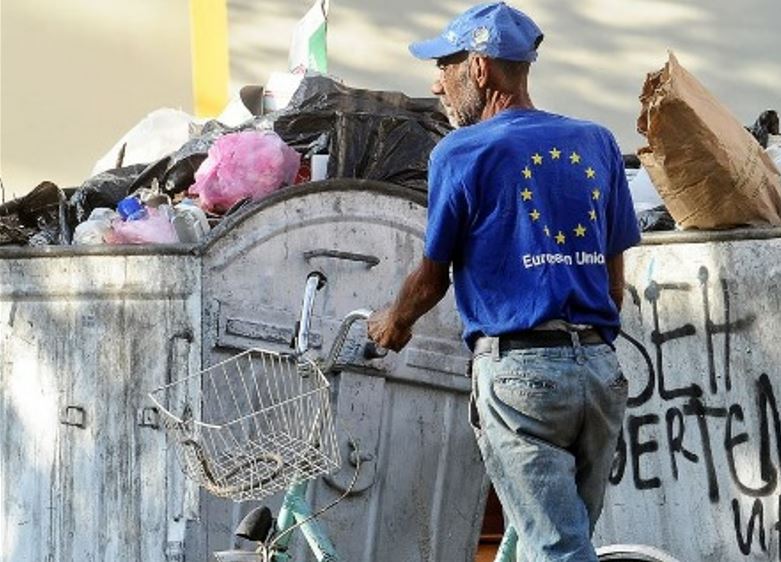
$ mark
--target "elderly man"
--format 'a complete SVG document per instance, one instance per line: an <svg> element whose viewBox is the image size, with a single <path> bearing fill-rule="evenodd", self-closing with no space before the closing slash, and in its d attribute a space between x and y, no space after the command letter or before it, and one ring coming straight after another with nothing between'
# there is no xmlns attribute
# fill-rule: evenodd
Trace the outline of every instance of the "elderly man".
<svg viewBox="0 0 781 562"><path fill-rule="evenodd" d="M528 16L502 2L475 6L453 20L439 37L409 46L416 58L436 60L440 73L431 90L440 96L456 129L435 147L430 159L428 221L423 260L406 279L395 302L369 319L369 335L380 345L398 351L410 340L412 325L447 293L451 265L457 306L464 325L464 340L473 353L472 421L487 471L503 506L508 522L518 533L517 557L519 561L597 561L590 538L601 510L607 478L627 399L627 381L620 370L612 344L618 332L623 288L623 252L640 240L619 149L611 133L599 125L535 109L526 81L544 34Z"/></svg>

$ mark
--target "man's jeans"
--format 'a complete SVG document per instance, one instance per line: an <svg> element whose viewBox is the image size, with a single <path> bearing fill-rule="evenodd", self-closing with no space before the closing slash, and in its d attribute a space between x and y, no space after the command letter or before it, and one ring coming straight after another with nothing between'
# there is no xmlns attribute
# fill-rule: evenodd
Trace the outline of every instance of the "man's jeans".
<svg viewBox="0 0 781 562"><path fill-rule="evenodd" d="M628 384L621 371L614 352L608 345L576 346L497 351L495 342L493 352L475 356L473 368L473 424L488 474L505 511L506 525L514 527L518 535L517 562L597 562L590 538L603 505L603 497L627 400Z"/></svg>

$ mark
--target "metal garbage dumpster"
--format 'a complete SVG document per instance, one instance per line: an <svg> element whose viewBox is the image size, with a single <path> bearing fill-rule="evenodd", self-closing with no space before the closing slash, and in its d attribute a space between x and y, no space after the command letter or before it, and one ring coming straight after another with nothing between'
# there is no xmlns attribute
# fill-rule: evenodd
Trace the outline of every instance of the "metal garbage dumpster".
<svg viewBox="0 0 781 562"><path fill-rule="evenodd" d="M623 313L623 334L616 344L630 384L630 401L612 472L603 515L595 534L599 543L636 543L656 546L685 562L750 560L763 561L779 559L781 492L779 481L781 466L781 367L781 229L719 232L647 234L642 245L627 252L626 271L627 288Z"/></svg>
<svg viewBox="0 0 781 562"><path fill-rule="evenodd" d="M234 525L250 506L215 499L185 481L172 450L167 449L160 416L146 392L249 347L289 349L306 274L317 269L329 278L316 307L311 344L326 349L342 316L354 308L377 308L391 299L408 271L422 254L426 198L420 193L386 184L334 180L285 190L227 219L203 247L80 247L0 248L0 559L19 562L87 560L113 562L208 560L211 552L232 547ZM403 353L378 360L349 362L335 379L337 432L343 469L318 481L310 492L314 506L322 506L344 492L354 474L348 437L359 442L363 465L352 493L322 518L344 561L471 561L476 548L488 484L466 415L469 383L464 374L467 359L452 295L416 326L415 336ZM300 544L293 544L302 560L307 559Z"/></svg>
<svg viewBox="0 0 781 562"><path fill-rule="evenodd" d="M363 462L356 486L348 497L321 517L342 559L351 562L466 562L474 559L488 486L467 417L468 379L464 376L467 356L459 334L460 324L451 294L416 326L414 338L401 354L370 361L354 359L335 378L337 436L343 459L341 470L319 481L310 494L314 506L324 506L344 492L353 476L348 435L359 442ZM378 308L392 298L407 273L421 257L426 216L424 195L388 184L354 180L331 180L277 193L236 218L227 220L203 252L203 364L209 366L244 348L289 349L307 274L316 269L329 279L314 309L312 344L327 350L339 321L349 311L361 307ZM228 502L201 494L201 521L191 527L187 542L188 559L199 559L206 552L230 548L232 528L250 506ZM308 560L299 541L296 559Z"/></svg>
<svg viewBox="0 0 781 562"><path fill-rule="evenodd" d="M88 560L117 562L207 560L211 551L232 547L234 525L251 506L218 500L192 488L167 450L157 413L146 392L248 347L286 349L291 338L306 274L317 269L330 279L315 309L312 344L326 350L340 318L350 309L383 306L420 255L426 215L422 195L385 184L356 181L331 181L285 190L227 220L199 252L183 247L0 248L0 558L17 562ZM624 332L616 344L630 383L630 401L596 542L655 545L684 562L778 559L780 538L781 416L778 403L781 356L781 229L707 233L651 234L627 254ZM374 361L351 360L335 379L337 423L344 467L312 488L312 503L322 506L343 493L352 475L347 433L359 441L365 461L353 493L322 517L345 561L468 561L473 556L483 512L487 481L465 415L469 385L463 374L466 361L451 295L422 320L405 352Z"/></svg>
<svg viewBox="0 0 781 562"><path fill-rule="evenodd" d="M0 248L0 559L15 562L51 562L81 560L122 562L183 560L185 522L198 516L197 496L185 481L172 455L167 454L158 414L147 396L149 389L181 376L200 365L200 258L189 248L165 248L58 247L52 248Z"/></svg>

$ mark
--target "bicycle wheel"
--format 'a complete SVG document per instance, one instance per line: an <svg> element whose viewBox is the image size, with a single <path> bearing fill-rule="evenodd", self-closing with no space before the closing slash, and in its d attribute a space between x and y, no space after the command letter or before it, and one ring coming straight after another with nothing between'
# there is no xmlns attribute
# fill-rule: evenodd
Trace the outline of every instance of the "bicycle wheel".
<svg viewBox="0 0 781 562"><path fill-rule="evenodd" d="M599 561L612 562L679 562L677 559L656 548L645 545L610 545L597 549L597 553Z"/></svg>

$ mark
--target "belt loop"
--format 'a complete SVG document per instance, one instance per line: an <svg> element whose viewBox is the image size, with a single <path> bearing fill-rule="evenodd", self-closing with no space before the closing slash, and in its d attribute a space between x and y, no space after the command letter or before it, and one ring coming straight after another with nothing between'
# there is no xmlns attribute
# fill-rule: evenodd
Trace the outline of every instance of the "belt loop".
<svg viewBox="0 0 781 562"><path fill-rule="evenodd" d="M493 362L498 362L500 359L500 337L491 337L491 354Z"/></svg>
<svg viewBox="0 0 781 562"><path fill-rule="evenodd" d="M568 330L571 339L574 352L575 359L578 364L581 365L585 364L586 360L585 350L583 348L580 341L579 333L575 330Z"/></svg>

